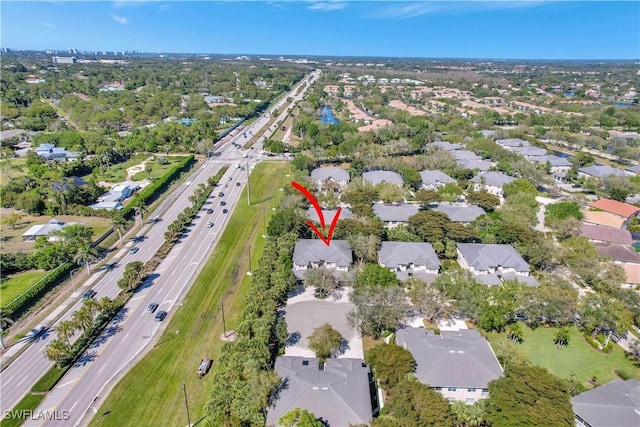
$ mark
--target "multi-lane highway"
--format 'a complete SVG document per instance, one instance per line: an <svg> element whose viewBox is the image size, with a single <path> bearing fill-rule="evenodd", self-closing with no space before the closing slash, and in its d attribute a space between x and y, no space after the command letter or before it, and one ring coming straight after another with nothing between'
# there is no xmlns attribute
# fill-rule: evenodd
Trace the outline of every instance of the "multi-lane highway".
<svg viewBox="0 0 640 427"><path fill-rule="evenodd" d="M225 226L229 215L235 205L246 180L247 171L233 167L237 162L246 166L260 159L255 156L261 148L259 143L247 152L233 148L243 143L244 136L240 134L218 149L217 155L207 162L185 183L169 196L157 223L145 225L139 234L145 236L136 254L130 254L127 247L121 251L123 256L115 268L106 272L93 288L97 293L96 298L104 296L114 297L119 291L117 284L128 262L149 260L164 240L164 233L171 222L191 203L188 199L195 188L217 172L224 163L231 166L210 198L210 202L194 221L189 231L160 265L149 282L145 283L125 307L124 316L113 321L78 364L72 368L43 402L37 411L52 411L68 414L69 418L49 421L47 425L76 425L87 421L94 414L89 409L99 403L113 385L113 378L132 366L133 359L149 348L158 335L155 331L167 322L155 322L154 315L144 312L150 302L159 303L158 311L167 311L170 317L177 301L182 298L214 247ZM31 386L52 364L43 356L44 348L56 336L51 326L50 332L34 343L6 369L0 375L2 390L2 410L9 410L27 393ZM263 129L268 121L270 112L285 106L277 120L285 119L287 109L302 98L305 90L288 101L286 95L267 113L256 120L243 131L255 134L262 132L268 137L273 129ZM319 73L313 73L293 88L292 93L316 79ZM60 320L67 319L80 307L82 302L76 302ZM229 213L225 214L219 203L225 199ZM28 420L27 425L41 425L43 421ZM215 209L211 215L206 213L207 208ZM207 221L213 221L214 227L207 227ZM222 199L218 195L219 190L226 194Z"/></svg>

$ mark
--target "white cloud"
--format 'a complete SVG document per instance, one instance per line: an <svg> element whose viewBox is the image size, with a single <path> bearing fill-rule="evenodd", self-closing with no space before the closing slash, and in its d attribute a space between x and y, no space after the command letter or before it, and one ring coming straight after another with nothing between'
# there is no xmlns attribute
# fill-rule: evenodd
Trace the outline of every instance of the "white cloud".
<svg viewBox="0 0 640 427"><path fill-rule="evenodd" d="M113 2L113 7L116 8L121 8L131 6L137 6L148 1L149 0L116 0L114 1Z"/></svg>
<svg viewBox="0 0 640 427"><path fill-rule="evenodd" d="M373 12L370 16L381 18L397 18L402 19L440 12L468 12L520 8L531 7L553 2L554 0L500 0L496 1L478 0L444 0L440 1L416 1L412 2L398 1L383 2L388 6Z"/></svg>
<svg viewBox="0 0 640 427"><path fill-rule="evenodd" d="M116 15L112 15L112 18L117 22L123 25L126 25L128 22L128 18L124 17L121 17Z"/></svg>
<svg viewBox="0 0 640 427"><path fill-rule="evenodd" d="M313 1L307 8L311 10L322 11L330 11L339 10L344 8L348 5L343 2L331 1Z"/></svg>
<svg viewBox="0 0 640 427"><path fill-rule="evenodd" d="M53 29L57 28L56 27L53 23L47 22L40 22L40 25Z"/></svg>

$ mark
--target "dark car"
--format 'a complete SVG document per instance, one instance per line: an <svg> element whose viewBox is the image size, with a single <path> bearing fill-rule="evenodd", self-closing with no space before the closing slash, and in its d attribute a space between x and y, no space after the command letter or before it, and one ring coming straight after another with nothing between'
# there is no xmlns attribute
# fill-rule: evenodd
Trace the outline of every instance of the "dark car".
<svg viewBox="0 0 640 427"><path fill-rule="evenodd" d="M167 315L167 312L163 311L159 311L156 315L155 317L155 321L160 322L164 320Z"/></svg>
<svg viewBox="0 0 640 427"><path fill-rule="evenodd" d="M88 290L83 294L82 299L84 300L88 300L94 298L97 293L96 291L92 290Z"/></svg>
<svg viewBox="0 0 640 427"><path fill-rule="evenodd" d="M228 209L224 208L226 209L222 209L224 210L222 211L224 215L225 214L228 213Z"/></svg>
<svg viewBox="0 0 640 427"><path fill-rule="evenodd" d="M220 192L218 196L220 197L224 197L224 193L222 192Z"/></svg>
<svg viewBox="0 0 640 427"><path fill-rule="evenodd" d="M240 182L236 182L236 186L240 186L242 184Z"/></svg>
<svg viewBox="0 0 640 427"><path fill-rule="evenodd" d="M158 307L158 304L156 303L153 303L149 304L146 310L147 313L154 313Z"/></svg>
<svg viewBox="0 0 640 427"><path fill-rule="evenodd" d="M221 206L225 206L226 204L226 202L225 201L221 201L220 204Z"/></svg>
<svg viewBox="0 0 640 427"><path fill-rule="evenodd" d="M211 214L215 211L213 209L207 209L207 214Z"/></svg>

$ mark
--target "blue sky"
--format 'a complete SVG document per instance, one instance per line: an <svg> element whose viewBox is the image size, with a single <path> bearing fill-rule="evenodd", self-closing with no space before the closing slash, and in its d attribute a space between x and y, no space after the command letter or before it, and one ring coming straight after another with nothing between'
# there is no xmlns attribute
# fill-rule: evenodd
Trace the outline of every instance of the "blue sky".
<svg viewBox="0 0 640 427"><path fill-rule="evenodd" d="M640 1L583 2L539 0L501 1L356 1L352 0L306 1L233 1L229 0L188 2L168 1L43 1L35 2L3 0L0 4L1 18L1 46L23 49L135 50L153 52L221 53L459 58L546 59L640 59Z"/></svg>

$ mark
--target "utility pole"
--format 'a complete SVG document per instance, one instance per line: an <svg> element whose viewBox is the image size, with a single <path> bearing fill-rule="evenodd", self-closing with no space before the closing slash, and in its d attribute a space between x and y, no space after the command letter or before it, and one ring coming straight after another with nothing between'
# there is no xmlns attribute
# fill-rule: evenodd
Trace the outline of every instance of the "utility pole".
<svg viewBox="0 0 640 427"><path fill-rule="evenodd" d="M184 395L185 403L187 414L188 422L188 426L191 427L190 417L188 403L186 390L186 386L184 380L183 383L183 391Z"/></svg>
<svg viewBox="0 0 640 427"><path fill-rule="evenodd" d="M249 261L249 271L245 274L251 276L252 274L252 262L251 253L251 249L250 245L248 245Z"/></svg>
<svg viewBox="0 0 640 427"><path fill-rule="evenodd" d="M226 329L226 324L224 314L224 310L223 299L222 297L220 304L221 312L222 312L223 330L223 332L225 340L227 338Z"/></svg>

